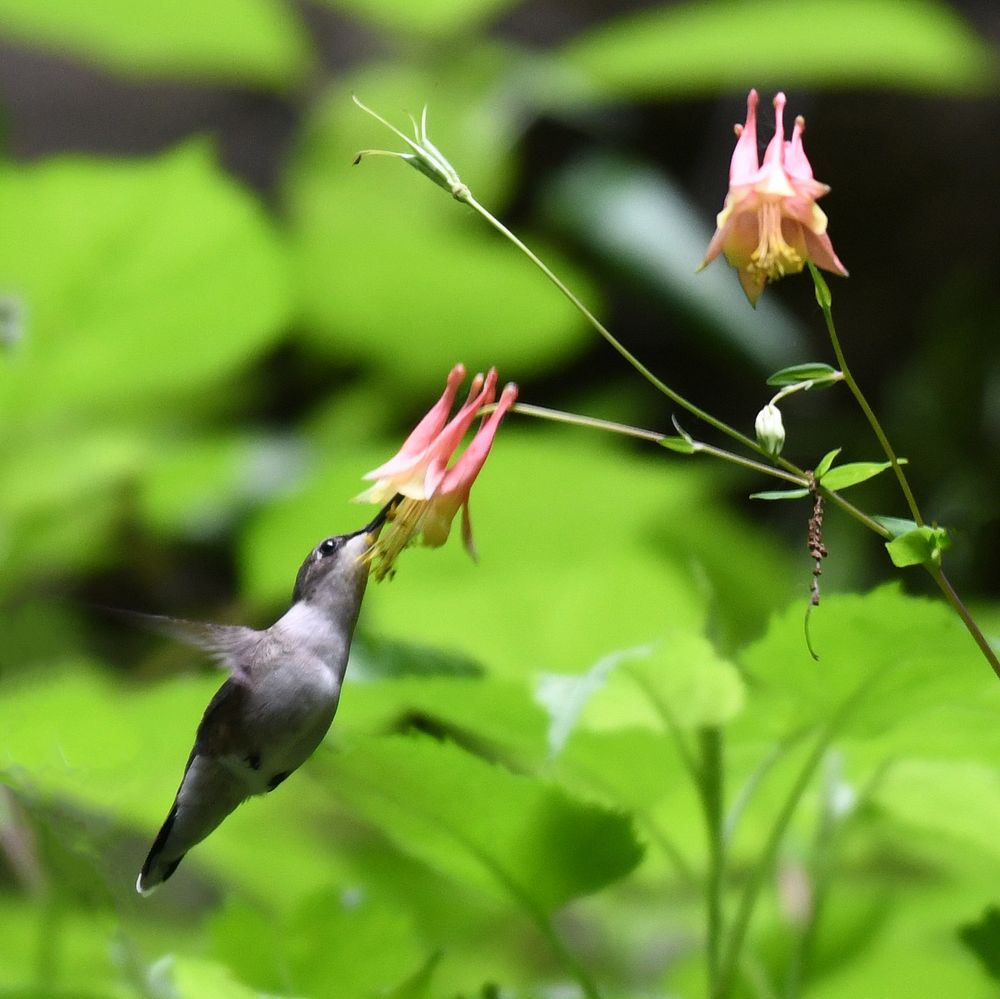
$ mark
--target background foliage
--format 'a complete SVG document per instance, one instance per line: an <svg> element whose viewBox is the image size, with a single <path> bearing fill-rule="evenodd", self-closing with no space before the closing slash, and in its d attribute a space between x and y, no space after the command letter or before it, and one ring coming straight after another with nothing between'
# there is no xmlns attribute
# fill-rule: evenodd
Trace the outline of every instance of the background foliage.
<svg viewBox="0 0 1000 999"><path fill-rule="evenodd" d="M774 367L826 357L808 280L781 284L752 313L723 265L693 277L724 194L731 133L749 86L789 91L791 112L808 115L810 156L829 195L832 239L853 276L833 286L840 327L859 378L877 401L929 510L956 530L953 573L986 622L998 622L997 212L994 158L997 19L991 4L838 0L635 4L432 0L216 0L212 3L0 0L0 592L0 996L336 996L340 999L573 995L583 980L605 997L704 995L704 884L710 854L689 762L699 746L720 745L729 865L721 893L729 926L758 875L762 888L734 985L738 996L995 995L998 981L998 687L962 628L909 571L898 585L880 544L830 514L824 602L812 619L819 664L806 654L801 621L808 584L804 508L745 500L762 483L656 450L508 420L473 500L482 564L472 567L458 548L407 553L395 581L370 589L339 715L326 745L280 792L242 807L150 901L133 895L134 875L171 798L198 719L220 678L188 653L110 623L93 605L267 624L284 609L299 560L321 536L357 526L366 514L347 501L433 397L456 359L520 383L523 400L668 429L670 414L513 251L416 173L377 159L352 170L353 153L386 139L348 100L352 91L391 116L429 104L431 133L482 201L516 226L635 352L689 396L748 431ZM789 453L806 466L835 445L852 461L879 457L843 392L824 392L788 405ZM870 510L902 512L886 476L860 488Z"/></svg>

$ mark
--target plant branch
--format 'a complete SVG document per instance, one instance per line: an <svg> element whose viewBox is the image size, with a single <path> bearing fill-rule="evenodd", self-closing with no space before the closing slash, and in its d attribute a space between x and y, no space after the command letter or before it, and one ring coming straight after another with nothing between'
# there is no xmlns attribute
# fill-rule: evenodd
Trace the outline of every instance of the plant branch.
<svg viewBox="0 0 1000 999"><path fill-rule="evenodd" d="M934 580L949 603L958 615L973 638L996 675L1000 680L1000 660L995 649L984 634L968 609L957 593L939 565L929 563L924 566Z"/></svg>
<svg viewBox="0 0 1000 999"><path fill-rule="evenodd" d="M725 861L725 842L723 832L723 770L721 729L714 727L705 727L699 730L699 740L701 763L698 787L706 829L708 852L708 866L705 888L707 918L706 923L707 937L706 942L709 994L714 994L719 982L723 921L722 901Z"/></svg>
<svg viewBox="0 0 1000 999"><path fill-rule="evenodd" d="M740 960L744 942L765 877L772 868L786 831L800 801L828 747L851 712L867 693L877 677L871 677L862 683L843 703L822 729L797 778L789 792L774 824L760 856L745 886L733 921L716 988L711 994L711 999L722 999L729 994Z"/></svg>
<svg viewBox="0 0 1000 999"><path fill-rule="evenodd" d="M844 379L863 412L891 464L912 516L918 526L923 526L924 522L907 478L894 450L873 410L855 379L848 365L842 349L833 319L829 293L824 280L814 265L810 261L808 265L817 291L817 301L820 306L835 355Z"/></svg>
<svg viewBox="0 0 1000 999"><path fill-rule="evenodd" d="M456 195L457 199L469 205L495 229L521 251L570 302L604 340L647 381L676 404L752 451L766 455L765 450L753 440L688 400L657 377L608 330L576 295L524 242L505 226L467 190L463 195Z"/></svg>

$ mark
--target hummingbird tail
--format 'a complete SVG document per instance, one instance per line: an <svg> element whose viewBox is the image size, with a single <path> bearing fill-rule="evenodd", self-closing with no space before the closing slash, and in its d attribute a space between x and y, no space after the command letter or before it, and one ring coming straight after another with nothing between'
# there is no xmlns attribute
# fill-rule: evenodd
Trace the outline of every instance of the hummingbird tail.
<svg viewBox="0 0 1000 999"><path fill-rule="evenodd" d="M143 896L147 896L172 875L184 857L184 853L172 858L164 857L164 850L177 816L177 804L175 803L160 830L147 856L136 882L136 891Z"/></svg>

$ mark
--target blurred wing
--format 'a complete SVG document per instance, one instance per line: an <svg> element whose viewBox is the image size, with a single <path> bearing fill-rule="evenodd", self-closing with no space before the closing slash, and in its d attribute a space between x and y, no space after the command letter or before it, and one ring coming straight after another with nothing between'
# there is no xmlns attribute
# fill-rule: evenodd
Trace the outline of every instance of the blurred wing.
<svg viewBox="0 0 1000 999"><path fill-rule="evenodd" d="M237 625L220 625L131 611L113 610L114 615L133 624L167 637L182 641L206 652L236 679L243 679L248 673L250 664L265 633L245 626Z"/></svg>

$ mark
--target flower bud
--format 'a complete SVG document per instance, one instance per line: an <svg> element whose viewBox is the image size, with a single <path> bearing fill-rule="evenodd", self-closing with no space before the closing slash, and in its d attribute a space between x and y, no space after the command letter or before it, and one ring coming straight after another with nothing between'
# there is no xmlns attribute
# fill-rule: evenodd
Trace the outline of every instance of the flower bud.
<svg viewBox="0 0 1000 999"><path fill-rule="evenodd" d="M772 456L779 456L785 441L785 432L780 411L773 403L768 403L757 415L755 422L755 430L758 443Z"/></svg>

